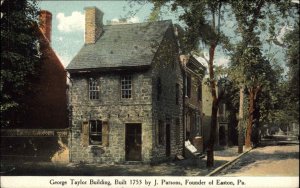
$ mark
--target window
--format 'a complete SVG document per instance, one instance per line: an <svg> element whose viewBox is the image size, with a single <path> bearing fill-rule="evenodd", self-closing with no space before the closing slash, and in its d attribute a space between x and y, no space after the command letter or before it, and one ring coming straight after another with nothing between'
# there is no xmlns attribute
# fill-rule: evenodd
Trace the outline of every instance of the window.
<svg viewBox="0 0 300 188"><path fill-rule="evenodd" d="M163 145L164 143L164 134L165 136L164 132L165 128L164 130L164 125L163 121L159 120L158 123L158 143L159 145Z"/></svg>
<svg viewBox="0 0 300 188"><path fill-rule="evenodd" d="M176 91L176 97L175 95L176 99L176 105L180 104L179 103L179 92L180 92L179 88L179 84L177 82L175 87Z"/></svg>
<svg viewBox="0 0 300 188"><path fill-rule="evenodd" d="M99 88L98 81L92 78L90 78L89 83L89 97L91 100L95 100L99 99Z"/></svg>
<svg viewBox="0 0 300 188"><path fill-rule="evenodd" d="M161 81L160 77L158 77L157 82L157 101L161 100L160 99L160 98L162 91Z"/></svg>
<svg viewBox="0 0 300 188"><path fill-rule="evenodd" d="M131 98L132 96L132 77L130 76L122 76L121 79L121 98Z"/></svg>
<svg viewBox="0 0 300 188"><path fill-rule="evenodd" d="M86 147L90 145L97 145L108 146L109 142L109 129L108 122L106 121L95 120L92 120L88 121L84 121L82 125L81 144L82 146Z"/></svg>
<svg viewBox="0 0 300 188"><path fill-rule="evenodd" d="M222 121L225 121L226 117L226 104L222 103L219 105L219 109L218 113L219 111L219 115Z"/></svg>
<svg viewBox="0 0 300 188"><path fill-rule="evenodd" d="M89 143L92 145L101 145L102 143L102 122L98 120L90 120L89 125L90 130L89 133Z"/></svg>
<svg viewBox="0 0 300 188"><path fill-rule="evenodd" d="M176 139L176 143L177 145L180 144L180 135L181 137L180 132L180 119L178 118L176 118L176 125L175 123L176 127L175 129Z"/></svg>
<svg viewBox="0 0 300 188"><path fill-rule="evenodd" d="M188 96L190 99L191 95L191 79L190 75L186 75L186 84L185 88L186 86L185 90L186 88L186 93L185 93L187 98Z"/></svg>
<svg viewBox="0 0 300 188"><path fill-rule="evenodd" d="M199 80L198 85L198 101L202 101L202 84Z"/></svg>

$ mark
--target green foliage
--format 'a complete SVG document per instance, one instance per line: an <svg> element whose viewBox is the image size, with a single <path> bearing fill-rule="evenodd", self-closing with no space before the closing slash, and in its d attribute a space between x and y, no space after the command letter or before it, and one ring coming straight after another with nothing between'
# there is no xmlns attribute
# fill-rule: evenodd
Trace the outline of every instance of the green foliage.
<svg viewBox="0 0 300 188"><path fill-rule="evenodd" d="M32 81L36 79L39 65L39 57L37 31L36 25L37 23L38 10L35 2L23 0L7 0L2 3L1 8L2 19L1 20L1 80L0 84L1 94L1 125L10 123L12 118L5 115L12 113L11 112L19 110L24 107L24 98L28 93L32 91L31 85Z"/></svg>
<svg viewBox="0 0 300 188"><path fill-rule="evenodd" d="M275 59L267 59L266 56L273 56L270 51L266 55L262 54L262 48L264 43L268 41L268 38L261 37L261 32L268 32L270 37L275 37L276 33L276 28L279 22L288 15L292 6L289 1L266 1L262 0L246 1L241 1L237 0L231 2L231 6L237 21L237 25L236 34L240 36L242 40L237 43L232 49L231 62L231 72L229 73L230 77L238 86L243 85L250 89L261 88L256 99L255 103L256 112L261 122L268 123L273 121L274 117L274 113L278 111L278 92L280 92L278 85L281 80L282 69L277 65Z"/></svg>
<svg viewBox="0 0 300 188"><path fill-rule="evenodd" d="M286 105L285 109L289 112L288 117L292 117L292 121L300 123L299 122L299 61L300 57L299 56L300 52L299 43L299 21L295 26L293 30L286 35L285 40L284 40L287 46L287 65L289 69L288 74L288 79L285 84L284 87L284 92L287 105Z"/></svg>

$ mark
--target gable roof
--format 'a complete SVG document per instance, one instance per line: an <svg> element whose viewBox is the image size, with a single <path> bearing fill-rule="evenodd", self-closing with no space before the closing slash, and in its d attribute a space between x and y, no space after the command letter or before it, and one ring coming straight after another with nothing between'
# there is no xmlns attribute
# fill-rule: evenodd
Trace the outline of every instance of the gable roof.
<svg viewBox="0 0 300 188"><path fill-rule="evenodd" d="M164 21L150 22L131 24L109 25L103 26L104 31L95 44L85 44L78 53L72 60L66 69L70 71L89 69L112 68L146 66L150 66L157 50L167 30L173 24L169 19Z"/></svg>
<svg viewBox="0 0 300 188"><path fill-rule="evenodd" d="M59 69L65 71L65 69L62 63L53 49L48 38L47 38L38 26L35 26L37 31L37 34L39 38L39 41L41 45L40 50L42 51L42 55L47 54L47 53L51 55L49 56L44 56L47 58L53 58L53 61L50 62Z"/></svg>

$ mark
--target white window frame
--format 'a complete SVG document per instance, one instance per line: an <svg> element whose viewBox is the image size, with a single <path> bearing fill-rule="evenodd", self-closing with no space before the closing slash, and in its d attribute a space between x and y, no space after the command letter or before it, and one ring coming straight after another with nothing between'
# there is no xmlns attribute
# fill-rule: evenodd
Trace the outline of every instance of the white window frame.
<svg viewBox="0 0 300 188"><path fill-rule="evenodd" d="M89 99L92 100L98 100L100 97L100 92L98 80L91 78L89 80Z"/></svg>
<svg viewBox="0 0 300 188"><path fill-rule="evenodd" d="M130 75L123 75L120 80L121 82L121 98L124 99L128 99L132 98L132 76Z"/></svg>

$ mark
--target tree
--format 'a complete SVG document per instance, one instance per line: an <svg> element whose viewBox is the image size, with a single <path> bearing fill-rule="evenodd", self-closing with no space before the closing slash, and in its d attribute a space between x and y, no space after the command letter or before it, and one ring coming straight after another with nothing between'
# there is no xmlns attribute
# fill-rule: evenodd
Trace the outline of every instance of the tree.
<svg viewBox="0 0 300 188"><path fill-rule="evenodd" d="M236 47L232 56L233 66L231 67L242 71L236 73L242 78L237 79L241 89L246 88L248 93L248 121L246 131L245 144L248 149L251 145L251 141L253 126L254 124L258 125L261 115L262 110L267 110L271 106L265 105L259 105L259 101L262 101L259 96L264 96L264 99L268 98L271 99L271 94L274 90L274 86L278 79L270 80L275 77L273 76L277 71L273 69L270 63L262 53L263 41L266 37L260 35L262 31L266 31L267 27L272 39L275 32L275 26L279 20L278 17L285 17L290 5L290 2L257 0L251 1L236 1L231 1L231 7L236 19L237 25L236 33L241 37L241 41L237 43ZM261 94L264 89L264 95L262 95Z"/></svg>
<svg viewBox="0 0 300 188"><path fill-rule="evenodd" d="M211 1L207 0L195 1L187 1L177 0L170 2L171 10L175 11L182 8L183 12L179 17L180 20L184 21L187 26L185 32L186 34L184 39L185 47L185 52L199 51L199 45L200 41L201 41L209 45L209 56L206 60L208 64L209 78L209 84L211 92L212 99L211 120L211 128L209 140L209 143L207 147L207 166L211 168L214 164L214 158L213 156L217 124L217 115L219 103L222 95L217 96L217 80L215 76L214 69L214 60L216 48L220 43L224 36L221 32L220 28L221 22L221 12L223 1ZM154 12L150 15L153 17L157 17L157 10L166 3L165 1L157 0L153 0L154 6Z"/></svg>
<svg viewBox="0 0 300 188"><path fill-rule="evenodd" d="M16 114L21 114L25 109L24 99L27 94L33 91L31 87L32 83L37 77L40 64L39 59L38 38L36 25L38 16L38 9L34 1L20 0L6 0L1 2L1 77L0 87L1 95L1 126L6 126L16 122Z"/></svg>
<svg viewBox="0 0 300 188"><path fill-rule="evenodd" d="M298 21L295 25L293 30L286 35L284 41L287 47L287 65L289 69L288 74L288 87L286 95L286 99L288 99L287 104L288 111L290 112L290 116L293 117L294 121L299 123L299 58L300 60L299 53L300 55L299 46L299 19Z"/></svg>
<svg viewBox="0 0 300 188"><path fill-rule="evenodd" d="M246 147L251 147L252 142L258 140L252 140L253 136L252 134L253 128L253 124L255 123L258 129L259 125L258 121L263 118L262 114L267 114L262 112L261 110L268 111L271 106L263 103L271 101L271 96L273 92L277 92L274 89L278 80L278 75L273 68L270 63L262 54L260 49L256 47L249 47L244 50L242 55L238 55L236 61L240 64L237 66L243 65L244 70L245 83L244 81L245 88L247 92L248 98L248 121L246 129L246 133L245 144ZM259 105L263 104L265 105Z"/></svg>

